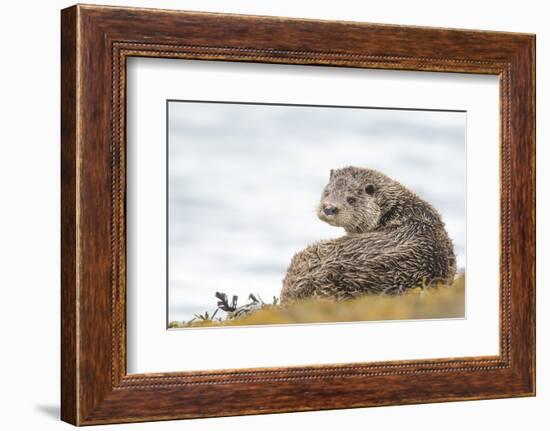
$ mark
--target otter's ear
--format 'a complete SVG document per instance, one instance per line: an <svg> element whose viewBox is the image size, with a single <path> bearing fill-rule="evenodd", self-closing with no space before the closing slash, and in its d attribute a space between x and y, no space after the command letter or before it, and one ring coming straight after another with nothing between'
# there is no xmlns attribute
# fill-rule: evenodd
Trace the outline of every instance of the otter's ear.
<svg viewBox="0 0 550 431"><path fill-rule="evenodd" d="M334 169L331 169L330 172L330 177L329 177L331 180L334 174Z"/></svg>
<svg viewBox="0 0 550 431"><path fill-rule="evenodd" d="M365 188L365 192L369 195L373 195L375 191L375 186L372 184L368 184Z"/></svg>

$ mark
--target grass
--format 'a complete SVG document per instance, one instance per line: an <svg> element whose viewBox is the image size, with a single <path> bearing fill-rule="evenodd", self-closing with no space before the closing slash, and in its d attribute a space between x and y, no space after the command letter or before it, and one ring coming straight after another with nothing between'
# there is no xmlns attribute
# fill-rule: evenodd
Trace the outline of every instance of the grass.
<svg viewBox="0 0 550 431"><path fill-rule="evenodd" d="M187 322L171 322L169 328L232 326L276 324L286 324L393 320L425 319L440 318L455 318L464 317L465 293L465 277L462 273L451 286L422 287L414 288L401 295L380 295L368 294L351 300L339 301L317 298L279 306L276 299L270 304L260 301L255 304L256 308L250 312L233 317L229 312L227 318L215 318L216 312L211 315L204 313Z"/></svg>

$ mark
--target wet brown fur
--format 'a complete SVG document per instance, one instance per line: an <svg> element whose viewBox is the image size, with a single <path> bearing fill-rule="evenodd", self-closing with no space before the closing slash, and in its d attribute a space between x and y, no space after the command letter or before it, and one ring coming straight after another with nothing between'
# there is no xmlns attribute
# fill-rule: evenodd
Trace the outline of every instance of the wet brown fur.
<svg viewBox="0 0 550 431"><path fill-rule="evenodd" d="M352 167L331 171L330 180L323 192L317 212L319 218L332 225L344 228L347 234L337 239L319 241L294 255L284 279L281 294L282 302L313 297L351 298L367 293L386 293L397 294L413 287L435 283L452 283L456 272L456 260L452 243L439 214L435 208L398 182L375 170ZM325 214L326 208L337 211L333 214Z"/></svg>

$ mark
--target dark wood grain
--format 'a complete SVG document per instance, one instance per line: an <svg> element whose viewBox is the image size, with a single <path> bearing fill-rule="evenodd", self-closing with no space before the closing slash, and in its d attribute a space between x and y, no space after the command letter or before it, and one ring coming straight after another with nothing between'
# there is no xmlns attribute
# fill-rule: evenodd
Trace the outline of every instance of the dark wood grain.
<svg viewBox="0 0 550 431"><path fill-rule="evenodd" d="M76 43L76 8L67 9L62 15L61 26L61 253L62 257L61 276L61 312L62 316L61 329L61 417L72 424L78 422L77 407L77 339L76 258L76 143L76 64L77 60Z"/></svg>
<svg viewBox="0 0 550 431"><path fill-rule="evenodd" d="M93 6L76 6L62 10L62 419L75 425L356 407L534 395L535 387L535 201L534 87L535 41L534 35L322 21ZM501 209L500 356L493 357L444 358L431 360L256 369L126 375L125 325L126 270L125 251L125 100L126 60L130 56L138 56L349 67L495 74L501 78Z"/></svg>

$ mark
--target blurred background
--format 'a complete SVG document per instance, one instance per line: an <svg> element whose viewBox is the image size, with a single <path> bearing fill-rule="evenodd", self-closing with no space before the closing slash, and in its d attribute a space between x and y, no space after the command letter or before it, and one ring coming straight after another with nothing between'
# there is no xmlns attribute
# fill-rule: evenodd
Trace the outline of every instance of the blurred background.
<svg viewBox="0 0 550 431"><path fill-rule="evenodd" d="M258 293L267 303L279 294L282 280L293 254L315 241L344 235L343 229L330 226L317 219L315 210L331 169L352 165L377 169L402 183L435 206L440 212L455 246L459 270L464 271L466 230L465 204L466 200L466 112L424 111L368 108L291 106L171 101L168 108L169 256L169 321L191 319L195 313L212 312L216 307L215 291L239 296L239 306L245 302L249 293Z"/></svg>

